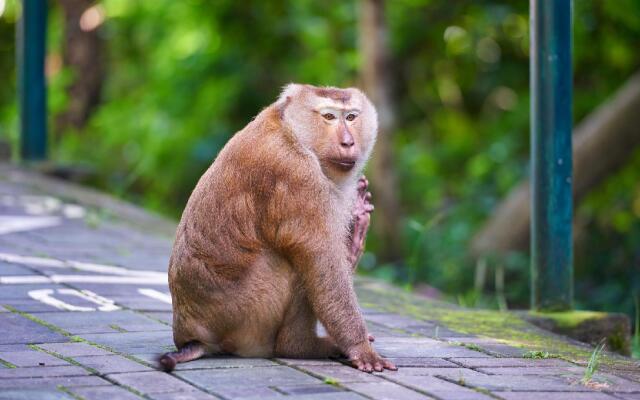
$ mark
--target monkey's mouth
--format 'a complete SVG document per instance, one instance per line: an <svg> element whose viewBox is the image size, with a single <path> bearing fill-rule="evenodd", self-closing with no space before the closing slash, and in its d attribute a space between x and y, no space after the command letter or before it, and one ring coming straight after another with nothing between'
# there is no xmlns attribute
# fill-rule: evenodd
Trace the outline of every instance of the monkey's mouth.
<svg viewBox="0 0 640 400"><path fill-rule="evenodd" d="M340 169L344 171L349 171L354 168L356 161L357 160L349 159L330 159L331 163L332 163Z"/></svg>

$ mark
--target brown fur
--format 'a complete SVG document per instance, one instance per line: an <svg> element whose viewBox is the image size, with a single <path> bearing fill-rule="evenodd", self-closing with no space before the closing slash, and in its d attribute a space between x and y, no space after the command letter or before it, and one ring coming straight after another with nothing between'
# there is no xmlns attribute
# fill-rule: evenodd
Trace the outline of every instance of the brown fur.
<svg viewBox="0 0 640 400"><path fill-rule="evenodd" d="M180 351L164 355L165 366L197 358L206 353L226 352L249 357L325 357L345 353L359 369L368 371L396 367L379 357L371 347L352 284L351 271L362 250L354 257L348 247L352 216L349 209L357 195L357 176L372 147L377 127L375 110L359 91L324 88L330 93L342 91L346 100L357 94L368 113L361 115L369 120L344 126L355 139L355 148L340 148L337 129L308 110L314 103L313 94L303 85L290 85L280 102L268 107L231 139L199 181L188 202L179 225L169 268L169 280L174 312L174 341ZM347 157L358 156L358 162L352 171L337 170L325 159ZM318 318L331 337L319 339L315 332ZM363 132L362 127L370 128L373 132ZM303 118L316 118L314 123Z"/></svg>

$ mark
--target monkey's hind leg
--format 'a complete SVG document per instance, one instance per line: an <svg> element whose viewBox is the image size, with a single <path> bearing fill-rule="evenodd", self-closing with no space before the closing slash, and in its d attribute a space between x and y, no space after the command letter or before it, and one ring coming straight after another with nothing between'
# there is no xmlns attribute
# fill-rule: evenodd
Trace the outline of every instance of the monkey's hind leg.
<svg viewBox="0 0 640 400"><path fill-rule="evenodd" d="M166 372L171 372L178 363L186 362L200 358L207 353L207 349L205 345L196 341L186 343L182 348L181 347L178 351L166 353L160 357L158 361L162 368Z"/></svg>

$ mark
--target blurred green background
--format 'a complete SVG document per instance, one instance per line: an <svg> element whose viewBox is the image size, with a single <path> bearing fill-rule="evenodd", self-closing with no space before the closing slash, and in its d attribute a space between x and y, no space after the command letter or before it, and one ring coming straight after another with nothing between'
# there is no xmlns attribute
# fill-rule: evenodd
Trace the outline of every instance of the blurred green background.
<svg viewBox="0 0 640 400"><path fill-rule="evenodd" d="M84 171L81 181L177 219L193 187L228 138L275 98L284 84L291 81L334 86L362 86L361 74L367 63L360 48L368 38L360 30L362 7L359 1L284 1L63 0L50 2L47 73L49 83L50 157L54 163ZM510 190L528 175L529 127L529 73L528 2L522 1L389 0L383 13L389 40L384 45L389 56L384 85L389 86L394 122L389 138L398 184L392 195L401 207L394 219L402 240L394 251L381 251L384 233L374 227L360 271L390 280L422 293L441 296L468 306L526 308L529 300L529 261L526 252L515 250L480 259L470 254L470 241ZM623 168L611 172L576 208L575 295L577 308L623 312L635 316L634 300L640 289L640 154L636 151ZM640 0L574 0L574 120L576 124L605 102L640 66ZM18 139L15 68L15 25L21 9L17 0L0 0L0 140L15 145ZM605 150L598 157L610 157Z"/></svg>

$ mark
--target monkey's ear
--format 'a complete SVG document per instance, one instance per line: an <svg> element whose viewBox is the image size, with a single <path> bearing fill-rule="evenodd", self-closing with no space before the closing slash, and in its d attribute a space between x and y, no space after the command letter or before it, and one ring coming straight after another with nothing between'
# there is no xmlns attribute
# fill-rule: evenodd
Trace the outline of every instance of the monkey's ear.
<svg viewBox="0 0 640 400"><path fill-rule="evenodd" d="M289 102L291 98L298 94L300 90L304 87L300 84L294 83L289 83L283 87L283 89L276 103L279 105L281 105Z"/></svg>
<svg viewBox="0 0 640 400"><path fill-rule="evenodd" d="M284 120L284 113L286 108L289 104L291 101L291 96L286 96L285 100L283 101L278 101L276 106L281 120Z"/></svg>

